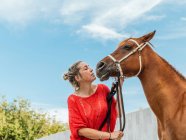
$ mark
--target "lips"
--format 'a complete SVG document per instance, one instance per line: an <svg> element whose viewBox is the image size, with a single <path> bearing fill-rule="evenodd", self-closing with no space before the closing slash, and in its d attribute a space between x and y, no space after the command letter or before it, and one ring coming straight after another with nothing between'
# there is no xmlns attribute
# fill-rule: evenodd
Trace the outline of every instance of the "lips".
<svg viewBox="0 0 186 140"><path fill-rule="evenodd" d="M102 81L110 79L109 78L109 72L108 72L104 74L100 77L101 82Z"/></svg>

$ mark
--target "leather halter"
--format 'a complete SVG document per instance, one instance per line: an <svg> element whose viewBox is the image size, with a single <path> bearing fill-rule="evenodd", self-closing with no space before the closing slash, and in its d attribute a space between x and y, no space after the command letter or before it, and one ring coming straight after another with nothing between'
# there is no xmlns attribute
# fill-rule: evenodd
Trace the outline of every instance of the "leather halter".
<svg viewBox="0 0 186 140"><path fill-rule="evenodd" d="M127 40L133 42L137 45L137 48L133 49L130 53L123 57L119 60L118 61L111 55L112 54L108 55L115 63L120 73L120 77L128 78L127 77L126 75L125 77L121 68L121 64L120 63L124 60L126 59L133 54L138 51L139 57L139 61L140 67L138 73L135 75L133 76L138 76L140 73L142 68L141 53L141 52L146 45L152 46L151 45L149 42L145 42L141 44L140 44L136 41L132 39Z"/></svg>

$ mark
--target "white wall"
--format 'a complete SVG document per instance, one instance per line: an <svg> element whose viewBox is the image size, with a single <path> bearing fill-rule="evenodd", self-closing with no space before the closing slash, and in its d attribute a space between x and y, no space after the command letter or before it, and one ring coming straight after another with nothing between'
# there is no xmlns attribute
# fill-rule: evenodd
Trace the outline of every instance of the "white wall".
<svg viewBox="0 0 186 140"><path fill-rule="evenodd" d="M148 108L144 109L142 109L138 111L126 114L126 126L124 132L124 137L121 139L124 140L158 140L157 133L157 128L156 119L154 115L150 109ZM66 131L64 132L63 132L55 134L39 139L40 140L70 140L70 131ZM117 121L116 131L117 129L118 131L119 126Z"/></svg>
<svg viewBox="0 0 186 140"><path fill-rule="evenodd" d="M148 108L146 109L140 110L135 112L129 113L126 116L126 129L124 130L124 134L125 134L123 139L121 140L158 140L157 133L157 126L156 119L152 111Z"/></svg>

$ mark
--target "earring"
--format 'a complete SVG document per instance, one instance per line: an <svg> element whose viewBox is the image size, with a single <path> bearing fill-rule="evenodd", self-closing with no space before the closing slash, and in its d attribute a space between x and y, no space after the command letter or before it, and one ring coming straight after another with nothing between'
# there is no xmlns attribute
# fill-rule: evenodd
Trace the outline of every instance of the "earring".
<svg viewBox="0 0 186 140"><path fill-rule="evenodd" d="M75 91L78 91L80 88L81 87L75 87Z"/></svg>

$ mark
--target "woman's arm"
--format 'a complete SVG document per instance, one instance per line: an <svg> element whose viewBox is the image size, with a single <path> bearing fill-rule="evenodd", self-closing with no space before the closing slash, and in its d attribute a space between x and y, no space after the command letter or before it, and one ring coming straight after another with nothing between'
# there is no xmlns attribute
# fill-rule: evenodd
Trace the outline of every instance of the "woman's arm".
<svg viewBox="0 0 186 140"><path fill-rule="evenodd" d="M100 131L94 129L88 128L80 128L78 132L79 136L81 136L91 139L98 139L96 140L101 139L114 139L121 138L123 136L123 132L119 131L116 131L111 133Z"/></svg>
<svg viewBox="0 0 186 140"><path fill-rule="evenodd" d="M110 137L110 133L106 132L99 131L94 129L88 128L81 128L81 130L80 128L78 132L79 136L83 136L90 139L109 139Z"/></svg>

